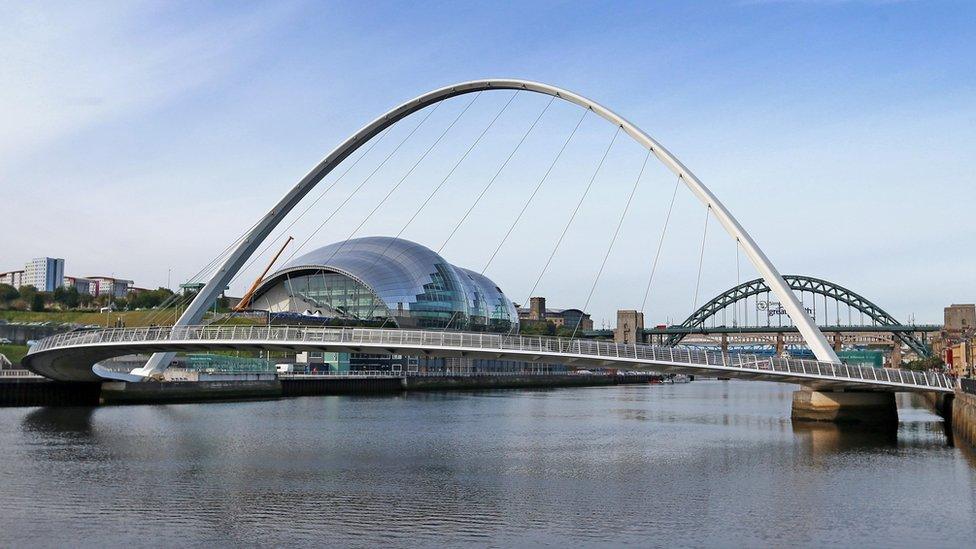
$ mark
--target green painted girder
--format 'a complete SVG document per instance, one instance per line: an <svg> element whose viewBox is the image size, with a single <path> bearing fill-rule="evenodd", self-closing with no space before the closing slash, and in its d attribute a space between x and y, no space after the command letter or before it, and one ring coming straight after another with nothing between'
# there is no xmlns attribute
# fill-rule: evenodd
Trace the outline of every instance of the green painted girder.
<svg viewBox="0 0 976 549"><path fill-rule="evenodd" d="M920 356L929 356L930 349L914 335L914 327L902 324L878 306L862 296L848 289L826 280L800 275L784 275L783 278L791 290L808 292L825 296L847 305L870 317L877 325L870 327L881 331L881 327L891 332ZM665 345L677 345L693 329L701 329L707 320L734 304L753 296L769 293L770 289L763 279L756 279L738 285L722 293L703 305L685 320L679 327L690 329L687 333L675 332L665 341Z"/></svg>
<svg viewBox="0 0 976 549"><path fill-rule="evenodd" d="M691 328L683 326L674 325L661 328L645 328L642 333L646 335L681 335L736 334L798 333L796 326L717 326L707 327L703 326ZM942 331L943 325L925 324L923 325L862 326L830 325L819 326L820 330L826 334L837 333L869 333L873 332L884 333L904 332L917 333L934 333ZM584 337L596 338L613 336L614 330L591 330L583 332Z"/></svg>

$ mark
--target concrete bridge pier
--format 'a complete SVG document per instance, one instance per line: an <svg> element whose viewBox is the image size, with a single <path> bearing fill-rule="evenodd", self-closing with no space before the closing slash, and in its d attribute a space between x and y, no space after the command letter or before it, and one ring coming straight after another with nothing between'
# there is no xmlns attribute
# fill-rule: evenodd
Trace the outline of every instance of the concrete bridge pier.
<svg viewBox="0 0 976 549"><path fill-rule="evenodd" d="M793 421L815 421L841 423L882 424L896 424L898 419L895 395L891 392L851 392L817 391L807 388L793 392L792 411L791 417Z"/></svg>

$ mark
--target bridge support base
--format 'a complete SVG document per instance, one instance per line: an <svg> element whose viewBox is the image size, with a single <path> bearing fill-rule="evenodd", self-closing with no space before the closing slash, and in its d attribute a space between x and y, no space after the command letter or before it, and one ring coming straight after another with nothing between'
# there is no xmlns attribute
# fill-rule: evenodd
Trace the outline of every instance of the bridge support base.
<svg viewBox="0 0 976 549"><path fill-rule="evenodd" d="M802 389L793 393L792 410L791 418L795 421L816 421L842 423L870 423L874 424L897 423L898 417L894 393L878 392L824 392Z"/></svg>

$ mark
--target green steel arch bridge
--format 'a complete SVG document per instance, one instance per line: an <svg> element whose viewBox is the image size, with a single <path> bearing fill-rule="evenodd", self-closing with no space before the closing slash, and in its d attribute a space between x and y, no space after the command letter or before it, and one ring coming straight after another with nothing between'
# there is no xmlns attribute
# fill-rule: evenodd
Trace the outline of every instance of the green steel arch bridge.
<svg viewBox="0 0 976 549"><path fill-rule="evenodd" d="M931 350L925 339L926 334L939 332L943 326L908 324L899 321L875 303L861 295L836 283L821 278L799 275L783 275L783 279L799 299L808 314L816 320L821 331L828 334L891 334L895 342L902 344L921 357L930 356ZM778 303L772 300L770 288L763 279L755 279L737 285L722 292L705 303L679 324L643 329L644 338L669 346L678 345L693 335L754 335L796 333L796 329ZM611 330L587 331L589 337L607 337L613 335ZM871 342L870 338L865 335L862 341Z"/></svg>

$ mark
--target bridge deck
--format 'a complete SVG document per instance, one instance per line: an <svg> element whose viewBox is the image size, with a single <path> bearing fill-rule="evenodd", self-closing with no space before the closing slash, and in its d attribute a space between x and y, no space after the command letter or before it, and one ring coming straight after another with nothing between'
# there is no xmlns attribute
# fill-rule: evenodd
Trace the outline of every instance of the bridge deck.
<svg viewBox="0 0 976 549"><path fill-rule="evenodd" d="M646 345L622 344L606 341L533 336L511 336L498 334L415 330L289 326L181 326L98 330L60 334L44 339L32 348L23 360L24 366L33 371L55 379L74 380L98 380L98 376L92 372L92 366L106 358L144 352L176 352L236 349L295 351L331 351L437 357L491 358L544 363L637 369L796 383L820 389L848 389L885 391L952 392L953 379L941 374L856 366L806 360L762 357L744 354L730 354Z"/></svg>

